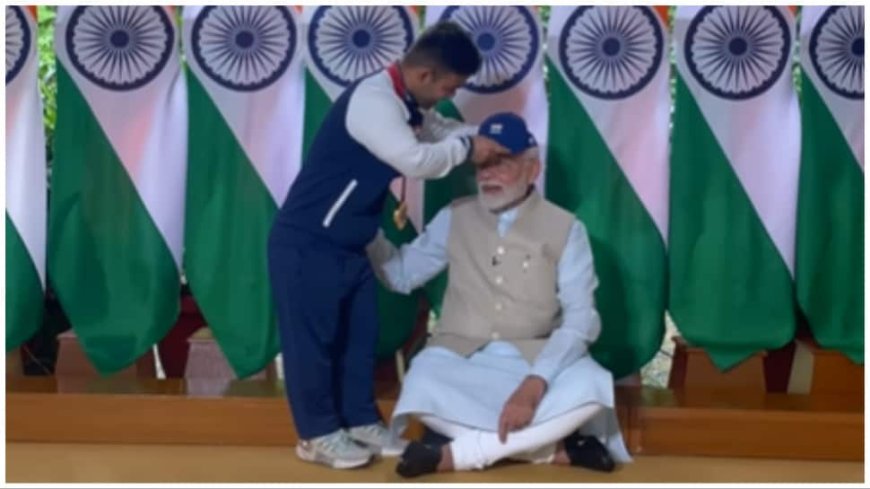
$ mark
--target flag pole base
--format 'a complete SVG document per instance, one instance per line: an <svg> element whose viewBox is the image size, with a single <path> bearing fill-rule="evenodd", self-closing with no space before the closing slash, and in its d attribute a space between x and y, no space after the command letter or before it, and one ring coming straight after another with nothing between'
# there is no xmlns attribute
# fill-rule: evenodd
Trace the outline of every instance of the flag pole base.
<svg viewBox="0 0 870 489"><path fill-rule="evenodd" d="M24 375L23 364L21 354L21 349L20 347L6 353L6 379L21 377Z"/></svg>
<svg viewBox="0 0 870 489"><path fill-rule="evenodd" d="M821 348L815 340L810 337L795 339L796 346L789 379L787 392L791 394L807 394L811 396L854 396L864 398L864 366L853 362L840 352Z"/></svg>
<svg viewBox="0 0 870 489"><path fill-rule="evenodd" d="M58 335L58 356L55 368L55 377L82 378L94 378L103 377L93 365L84 352L74 331L70 330ZM114 378L156 378L156 364L153 349L147 352L132 365L110 376Z"/></svg>
<svg viewBox="0 0 870 489"><path fill-rule="evenodd" d="M184 375L188 391L195 395L223 395L232 382L239 380L213 336L210 328L204 327L195 332L188 340L189 344L189 351ZM264 369L245 378L248 380L259 380L274 382L278 380L276 364L274 358Z"/></svg>
<svg viewBox="0 0 870 489"><path fill-rule="evenodd" d="M668 388L676 390L733 390L763 394L766 392L766 384L764 364L765 352L758 353L725 372L720 371L714 364L706 352L701 348L689 345L681 336L677 335L672 338L675 344L672 367L669 375Z"/></svg>

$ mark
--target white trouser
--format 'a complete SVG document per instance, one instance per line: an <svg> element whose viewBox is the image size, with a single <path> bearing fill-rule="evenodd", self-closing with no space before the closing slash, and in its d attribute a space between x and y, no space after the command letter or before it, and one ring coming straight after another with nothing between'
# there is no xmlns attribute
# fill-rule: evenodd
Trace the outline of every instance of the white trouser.
<svg viewBox="0 0 870 489"><path fill-rule="evenodd" d="M558 442L573 432L603 409L600 404L586 404L549 420L509 433L505 444L500 441L497 432L481 430L452 422L432 415L424 415L420 417L421 422L431 429L453 439L449 446L452 451L454 470L482 469L502 459L508 458L537 463L551 463L553 459Z"/></svg>

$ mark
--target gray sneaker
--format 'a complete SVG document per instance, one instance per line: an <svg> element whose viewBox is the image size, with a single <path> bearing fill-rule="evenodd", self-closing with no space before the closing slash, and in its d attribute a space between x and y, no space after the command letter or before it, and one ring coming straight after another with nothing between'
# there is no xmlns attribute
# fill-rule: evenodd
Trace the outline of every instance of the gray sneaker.
<svg viewBox="0 0 870 489"><path fill-rule="evenodd" d="M370 451L355 443L348 435L347 430L341 429L329 434L308 440L301 440L296 447L296 453L299 458L305 461L326 465L336 469L348 469L362 466L368 463L372 457Z"/></svg>
<svg viewBox="0 0 870 489"><path fill-rule="evenodd" d="M385 457L397 457L402 454L409 442L396 436L381 422L371 424L354 427L347 430L350 438L368 447L372 454L379 455Z"/></svg>

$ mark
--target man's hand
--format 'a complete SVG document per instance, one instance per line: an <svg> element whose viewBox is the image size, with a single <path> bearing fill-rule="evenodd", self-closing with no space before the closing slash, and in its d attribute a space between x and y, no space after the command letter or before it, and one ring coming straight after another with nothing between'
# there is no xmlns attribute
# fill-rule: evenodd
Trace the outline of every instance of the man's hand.
<svg viewBox="0 0 870 489"><path fill-rule="evenodd" d="M526 377L506 402L499 419L499 438L502 443L506 443L508 432L518 430L527 426L533 418L538 405L543 397L547 387L546 381L540 377L531 375Z"/></svg>
<svg viewBox="0 0 870 489"><path fill-rule="evenodd" d="M489 161L494 158L503 155L509 154L509 151L498 143L488 137L479 135L474 135L472 138L472 151L469 159L476 165L479 165Z"/></svg>

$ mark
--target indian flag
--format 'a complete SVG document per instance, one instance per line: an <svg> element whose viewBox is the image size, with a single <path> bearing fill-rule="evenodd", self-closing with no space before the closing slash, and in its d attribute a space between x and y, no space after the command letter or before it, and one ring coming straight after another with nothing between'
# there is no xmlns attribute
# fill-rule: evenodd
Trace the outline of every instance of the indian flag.
<svg viewBox="0 0 870 489"><path fill-rule="evenodd" d="M34 7L6 6L6 252L6 350L10 351L30 339L42 323L45 283L46 211L46 161L42 106L37 79L38 73L36 12Z"/></svg>
<svg viewBox="0 0 870 489"><path fill-rule="evenodd" d="M238 376L244 377L262 370L275 356L279 349L266 256L267 240L272 221L300 167L304 95L302 33L295 10L281 6L187 6L183 12L183 43L188 65L188 101L190 114L185 242L185 272L192 291L219 345Z"/></svg>
<svg viewBox="0 0 870 489"><path fill-rule="evenodd" d="M807 6L802 9L800 54L802 71L802 155L798 207L796 262L796 283L798 300L815 338L822 347L839 350L858 363L864 362L864 13L863 6Z"/></svg>
<svg viewBox="0 0 870 489"><path fill-rule="evenodd" d="M800 115L792 78L792 59L795 43L794 11L786 7L737 6L677 7L675 27L677 78L673 136L669 246L670 266L670 313L687 342L704 348L719 369L728 369L760 350L780 348L792 339L795 329L793 270L796 203L800 154Z"/></svg>
<svg viewBox="0 0 870 489"><path fill-rule="evenodd" d="M467 31L481 54L482 66L455 95L452 100L441 103L437 108L443 115L477 125L489 116L499 112L512 112L523 117L542 149L547 147L548 105L542 67L543 39L541 22L536 8L523 6L463 6L428 6L426 10L426 25L430 26L441 21L452 21ZM427 222L455 198L477 193L472 165L462 165L444 179L425 182L423 197L423 217ZM443 272L427 285L427 292L437 311L440 307L447 280L447 272ZM542 171L537 183L538 190L544 192L544 172ZM543 163L546 156L542 150L541 159Z"/></svg>
<svg viewBox="0 0 870 489"><path fill-rule="evenodd" d="M549 19L547 60L551 99L547 169L547 194L551 200L576 214L589 233L599 285L596 291L596 302L602 323L602 332L590 353L619 378L636 372L656 355L662 341L667 288L666 238L668 233L668 149L670 109L667 8L623 6L585 6L581 7L553 7Z"/></svg>
<svg viewBox="0 0 870 489"><path fill-rule="evenodd" d="M414 41L417 34L419 21L415 9L405 6L304 6L303 13L307 68L305 76L305 100L303 140L303 154L306 154L322 121L334 100L354 81L380 70L401 58ZM417 317L420 293L406 296L390 292L379 286L378 298L381 319L378 357L391 356L408 338ZM383 213L382 227L388 239L397 245L413 240L422 224L419 199L421 184L411 179L397 179L392 186L394 196L389 197ZM409 224L400 231L391 217L403 192L409 207Z"/></svg>
<svg viewBox="0 0 870 489"><path fill-rule="evenodd" d="M51 178L51 205L49 217L48 266L53 287L88 357L99 371L107 374L128 366L166 335L178 315L187 150L187 107L185 81L181 72L173 8L142 6L81 6L58 8L55 35L58 93L54 159Z"/></svg>

